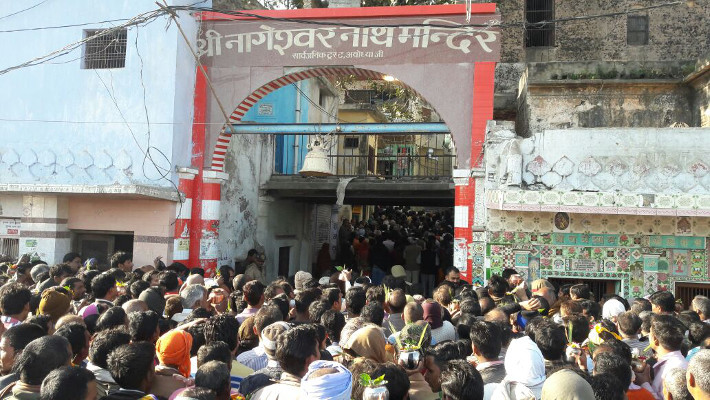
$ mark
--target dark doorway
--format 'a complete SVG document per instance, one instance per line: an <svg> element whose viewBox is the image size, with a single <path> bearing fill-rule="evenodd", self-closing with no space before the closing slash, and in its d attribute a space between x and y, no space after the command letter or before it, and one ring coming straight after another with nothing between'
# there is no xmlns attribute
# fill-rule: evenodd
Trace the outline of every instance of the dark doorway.
<svg viewBox="0 0 710 400"><path fill-rule="evenodd" d="M687 283L675 282L675 297L682 300L684 309L688 309L694 297L698 295L710 296L710 284L692 283Z"/></svg>
<svg viewBox="0 0 710 400"><path fill-rule="evenodd" d="M600 301L602 296L605 294L609 294L618 293L617 287L621 282L618 280L607 280L567 278L547 278L558 290L560 286L566 284L587 284L589 287L595 301Z"/></svg>
<svg viewBox="0 0 710 400"><path fill-rule="evenodd" d="M283 247L279 247L278 264L278 276L289 276L290 254L290 246Z"/></svg>
<svg viewBox="0 0 710 400"><path fill-rule="evenodd" d="M108 265L111 255L118 251L129 253L133 253L133 246L134 236L132 233L99 231L73 231L76 235L73 242L72 251L78 252L82 255L83 259L96 258L100 265Z"/></svg>

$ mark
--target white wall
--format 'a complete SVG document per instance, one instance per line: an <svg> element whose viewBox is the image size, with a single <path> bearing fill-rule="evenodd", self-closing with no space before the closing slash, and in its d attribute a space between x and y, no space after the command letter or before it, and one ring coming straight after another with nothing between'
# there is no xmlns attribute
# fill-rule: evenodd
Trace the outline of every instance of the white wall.
<svg viewBox="0 0 710 400"><path fill-rule="evenodd" d="M547 130L533 134L529 139L516 138L512 131L506 129L489 136L490 142L486 150L486 163L489 175L505 170L508 160L504 153L513 143L517 144L522 163L516 166L521 169L524 184L539 190L552 189L559 191L622 192L645 194L680 194L705 195L710 193L710 143L707 139L710 129L706 128L576 128L561 130ZM497 188L500 179L488 179L485 186L489 189Z"/></svg>
<svg viewBox="0 0 710 400"><path fill-rule="evenodd" d="M195 69L195 62L173 22L166 31L167 17L163 16L144 26L128 28L126 68L96 70L82 69L82 48L43 64L14 70L0 76L0 87L5 99L0 114L0 183L96 184L142 184L172 188L171 181L159 179L161 173L149 162L142 166L149 139L155 149L150 153L157 164L169 171L176 165L189 166ZM72 24L128 18L158 8L152 0L54 0L2 20L2 30L9 30ZM0 60L0 70L19 64L54 51L83 38L85 29L103 29L122 22L115 22L57 29L0 33L3 56ZM195 41L199 23L186 12L180 12L180 22L188 37ZM0 2L0 15L7 15L27 7L29 3L18 1ZM169 5L187 5L195 1L170 0ZM83 123L20 121L16 120L78 121ZM151 125L146 124L146 109Z"/></svg>

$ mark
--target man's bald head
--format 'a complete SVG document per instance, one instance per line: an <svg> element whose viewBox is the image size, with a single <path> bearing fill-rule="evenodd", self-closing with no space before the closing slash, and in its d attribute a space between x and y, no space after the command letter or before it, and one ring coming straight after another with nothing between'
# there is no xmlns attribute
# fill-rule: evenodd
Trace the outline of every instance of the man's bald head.
<svg viewBox="0 0 710 400"><path fill-rule="evenodd" d="M134 312L141 312L148 311L148 306L146 302L142 300L136 299L132 299L123 304L122 307L127 314Z"/></svg>
<svg viewBox="0 0 710 400"><path fill-rule="evenodd" d="M403 290L397 289L390 292L387 300L388 306L389 304L390 313L402 313L404 309L407 304L406 296Z"/></svg>
<svg viewBox="0 0 710 400"><path fill-rule="evenodd" d="M405 323L410 323L422 320L423 318L423 309L420 304L416 302L411 302L413 303L409 303L405 306L403 316Z"/></svg>
<svg viewBox="0 0 710 400"><path fill-rule="evenodd" d="M502 310L498 308L494 308L494 309L490 311L484 315L484 321L491 322L500 322L505 324L509 324L509 316Z"/></svg>
<svg viewBox="0 0 710 400"><path fill-rule="evenodd" d="M547 300L549 305L553 305L556 301L556 297L555 290L551 288L547 287L542 287L536 291L535 294L544 298Z"/></svg>
<svg viewBox="0 0 710 400"><path fill-rule="evenodd" d="M185 286L196 284L204 286L204 277L198 274L193 274L189 276L188 277L185 282Z"/></svg>

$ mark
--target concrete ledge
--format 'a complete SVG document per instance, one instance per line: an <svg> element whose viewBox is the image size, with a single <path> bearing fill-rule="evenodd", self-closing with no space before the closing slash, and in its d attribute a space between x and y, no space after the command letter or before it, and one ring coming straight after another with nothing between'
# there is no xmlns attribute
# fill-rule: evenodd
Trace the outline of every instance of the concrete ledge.
<svg viewBox="0 0 710 400"><path fill-rule="evenodd" d="M0 184L0 193L40 193L63 194L85 194L108 195L134 197L144 197L174 201L178 201L178 193L175 189L154 187L143 185L60 185L38 184Z"/></svg>
<svg viewBox="0 0 710 400"><path fill-rule="evenodd" d="M402 178L395 180L386 180L375 178L355 178L347 187L345 195L345 202L352 204L412 205L453 207L454 199L454 185L451 178ZM339 177L303 177L294 175L292 176L272 176L261 188L268 195L278 198L292 199L325 204L334 204L336 199L336 191L339 181Z"/></svg>

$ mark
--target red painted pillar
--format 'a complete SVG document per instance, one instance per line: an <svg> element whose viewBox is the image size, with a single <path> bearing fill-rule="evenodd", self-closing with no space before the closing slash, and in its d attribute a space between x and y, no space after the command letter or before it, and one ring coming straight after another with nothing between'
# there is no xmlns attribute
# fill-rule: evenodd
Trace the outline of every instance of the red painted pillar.
<svg viewBox="0 0 710 400"><path fill-rule="evenodd" d="M210 170L204 170L202 177L202 193L199 240L199 266L205 270L205 277L213 277L216 271L219 254L219 245L218 241L221 203L221 183L226 179L228 175L222 172Z"/></svg>
<svg viewBox="0 0 710 400"><path fill-rule="evenodd" d="M455 196L454 219L454 266L461 272L461 278L469 282L472 280L471 271L472 267L468 249L472 238L471 222L473 217L473 208L475 189L475 185L473 180L470 176L471 171L468 169L458 169L454 171Z"/></svg>
<svg viewBox="0 0 710 400"><path fill-rule="evenodd" d="M473 238L474 201L476 192L475 181L471 177L471 169L454 170L455 196L454 253L454 264L461 272L463 278L471 283L472 277L472 262L469 248ZM474 66L474 75L470 167L477 167L482 161L486 125L493 117L495 62L476 62Z"/></svg>
<svg viewBox="0 0 710 400"><path fill-rule="evenodd" d="M194 192L194 186L195 178L198 174L198 170L190 168L180 168L178 171L178 179L179 177L178 189L184 196L183 202L176 205L176 215L174 236L173 261L182 263L187 265L189 263L190 245L192 205Z"/></svg>
<svg viewBox="0 0 710 400"><path fill-rule="evenodd" d="M219 254L218 242L221 198L221 183L226 179L228 175L220 171L205 169L206 133L207 93L207 82L204 71L198 67L196 71L194 106L194 116L192 132L192 165L199 169L194 184L191 211L188 267L200 267L204 269L206 277L211 277L215 275Z"/></svg>
<svg viewBox="0 0 710 400"><path fill-rule="evenodd" d="M199 266L200 241L201 229L201 210L203 187L203 176L206 133L207 89L207 81L202 71L198 66L196 73L194 103L194 114L192 130L192 145L191 164L199 171L194 181L191 211L189 251L189 256L187 266L191 268Z"/></svg>

